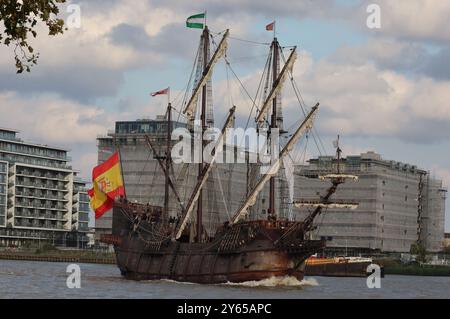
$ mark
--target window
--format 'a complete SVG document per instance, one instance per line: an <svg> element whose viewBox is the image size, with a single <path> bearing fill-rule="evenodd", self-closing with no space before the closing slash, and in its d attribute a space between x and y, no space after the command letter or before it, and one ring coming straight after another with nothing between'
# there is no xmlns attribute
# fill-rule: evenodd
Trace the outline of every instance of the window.
<svg viewBox="0 0 450 319"><path fill-rule="evenodd" d="M89 204L87 203L80 203L80 211L89 212Z"/></svg>

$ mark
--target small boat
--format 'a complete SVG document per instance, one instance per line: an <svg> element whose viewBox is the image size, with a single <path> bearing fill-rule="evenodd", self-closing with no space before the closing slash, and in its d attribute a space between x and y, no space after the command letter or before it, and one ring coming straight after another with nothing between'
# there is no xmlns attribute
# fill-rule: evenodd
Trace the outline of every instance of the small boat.
<svg viewBox="0 0 450 319"><path fill-rule="evenodd" d="M318 258L320 257L312 256L306 260L305 273L306 276L316 276L339 277L366 277L372 273L368 268L373 262L373 258L353 257ZM383 277L383 266L381 270L382 275Z"/></svg>

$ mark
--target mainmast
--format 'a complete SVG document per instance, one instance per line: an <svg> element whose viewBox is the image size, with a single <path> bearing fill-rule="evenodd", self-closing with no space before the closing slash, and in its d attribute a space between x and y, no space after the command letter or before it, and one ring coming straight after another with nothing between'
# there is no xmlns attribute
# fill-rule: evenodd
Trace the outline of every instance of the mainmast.
<svg viewBox="0 0 450 319"><path fill-rule="evenodd" d="M273 57L273 88L275 88L277 84L278 75L279 49L279 44L277 38L275 37L272 43ZM276 177L272 176L270 180L269 201L269 215L276 217L275 202L275 187ZM271 123L270 127L272 132L278 128L277 117L277 95L275 95L273 99L273 107L272 112ZM271 149L272 154L275 150ZM271 133L271 139L274 137ZM275 145L272 142L271 145Z"/></svg>
<svg viewBox="0 0 450 319"><path fill-rule="evenodd" d="M207 84L205 84L202 89L202 93L201 112L200 116L202 129L201 144L201 148L200 163L198 169L198 180L200 180L203 169L203 158L204 142L203 138L204 134L207 129L206 113L207 109ZM201 189L200 191L197 204L197 210L196 241L201 243L203 230L202 224L203 218L203 192ZM206 24L202 34L203 46L203 74L205 74L208 65L209 39L209 30Z"/></svg>
<svg viewBox="0 0 450 319"><path fill-rule="evenodd" d="M279 154L278 158L271 166L268 170L263 176L252 190L248 196L246 200L240 207L236 213L231 220L232 224L238 223L240 219L249 213L249 209L255 204L258 194L262 191L264 186L271 178L277 174L283 159L286 156L291 152L294 147L295 143L300 139L303 134L312 128L313 122L316 114L318 110L319 104L316 104L312 109L303 122L295 132Z"/></svg>
<svg viewBox="0 0 450 319"><path fill-rule="evenodd" d="M273 130L280 129L280 125L282 125L282 117L280 105L280 93L283 85L288 75L292 70L297 57L296 46L292 49L291 53L280 73L280 46L276 36L271 45L271 56L272 62L270 67L272 68L272 87L269 94L265 98L264 102L256 118L257 127L259 128L264 126L269 128L268 140L274 138ZM276 176L272 176L269 185L269 209L268 211L269 215L274 217L277 215L275 197L276 199ZM271 119L268 121L268 117L270 106L272 106L272 110ZM271 150L271 155L276 154L277 150ZM272 145L275 143L269 143Z"/></svg>
<svg viewBox="0 0 450 319"><path fill-rule="evenodd" d="M207 110L208 98L208 83L211 78L214 66L217 62L225 53L227 46L227 39L229 34L229 30L226 30L221 41L215 51L211 59L209 59L209 49L210 51L209 41L210 33L208 28L205 24L201 38L201 43L203 43L202 53L203 57L203 73L200 79L194 88L193 93L183 112L186 115L190 118L194 118L195 116L198 99L201 91L202 95L200 117L202 129L202 135L200 138L202 139L201 148L201 160L198 169L198 183L203 178L202 173L204 170L205 166L203 162L203 152L205 145L203 140L203 136L208 127L208 114ZM197 200L198 200L197 205L196 241L200 243L203 231L202 221L203 215L202 195L200 191Z"/></svg>
<svg viewBox="0 0 450 319"><path fill-rule="evenodd" d="M233 120L236 108L235 105L230 111L226 121L219 137L212 152L213 157L210 162L205 164L192 194L185 209L183 210L183 214L177 227L175 231L175 239L179 239L181 236L185 228L193 210L194 206L198 201L200 192L205 184L209 176L211 170L217 158L220 153L220 150L223 146L225 133L227 128L229 128Z"/></svg>

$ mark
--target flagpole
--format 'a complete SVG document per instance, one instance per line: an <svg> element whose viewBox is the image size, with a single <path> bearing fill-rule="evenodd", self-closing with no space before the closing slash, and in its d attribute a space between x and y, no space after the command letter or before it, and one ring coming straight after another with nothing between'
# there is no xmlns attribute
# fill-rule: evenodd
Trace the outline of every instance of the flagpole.
<svg viewBox="0 0 450 319"><path fill-rule="evenodd" d="M168 90L168 103L169 105L171 101L170 100L170 93L171 89L169 85Z"/></svg>
<svg viewBox="0 0 450 319"><path fill-rule="evenodd" d="M127 199L126 191L125 182L123 171L122 160L120 147L118 143L116 143L117 150L118 150L120 166L121 175L123 184L124 194L125 199Z"/></svg>
<svg viewBox="0 0 450 319"><path fill-rule="evenodd" d="M273 30L274 32L273 31L274 37L275 40L276 36L276 20L274 20L274 26Z"/></svg>
<svg viewBox="0 0 450 319"><path fill-rule="evenodd" d="M204 15L204 26L208 25L207 24L207 10L205 10L204 13L205 17Z"/></svg>

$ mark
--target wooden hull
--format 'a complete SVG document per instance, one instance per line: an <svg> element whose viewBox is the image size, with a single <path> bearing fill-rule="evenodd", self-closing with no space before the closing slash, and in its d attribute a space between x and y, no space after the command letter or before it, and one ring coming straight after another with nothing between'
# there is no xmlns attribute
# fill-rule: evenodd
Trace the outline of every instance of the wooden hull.
<svg viewBox="0 0 450 319"><path fill-rule="evenodd" d="M237 283L251 281L257 281L273 277L286 276L293 276L299 280L303 279L306 259L321 249L325 244L321 241L312 241L298 240L280 243L280 239L294 223L271 223L264 221L251 222L237 225L225 230L214 239L204 243L193 243L169 240L159 241L153 241L145 230L149 228L150 224L142 221L137 228L123 207L114 208L113 221L113 230L114 244L118 266L122 274L126 279L139 280L159 280L164 279L203 284L217 284L230 282Z"/></svg>
<svg viewBox="0 0 450 319"><path fill-rule="evenodd" d="M294 256L275 250L239 252L227 254L219 254L215 252L194 252L189 249L190 244L180 244L183 246L176 253L176 247L178 243L174 243L168 250L158 254L146 253L140 250L133 252L129 250L124 250L118 247L116 251L118 265L123 276L128 279L139 280L150 280L169 279L182 282L188 282L206 284L219 284L217 283L256 281L272 277L283 276L293 276L300 280L303 280L305 256Z"/></svg>

